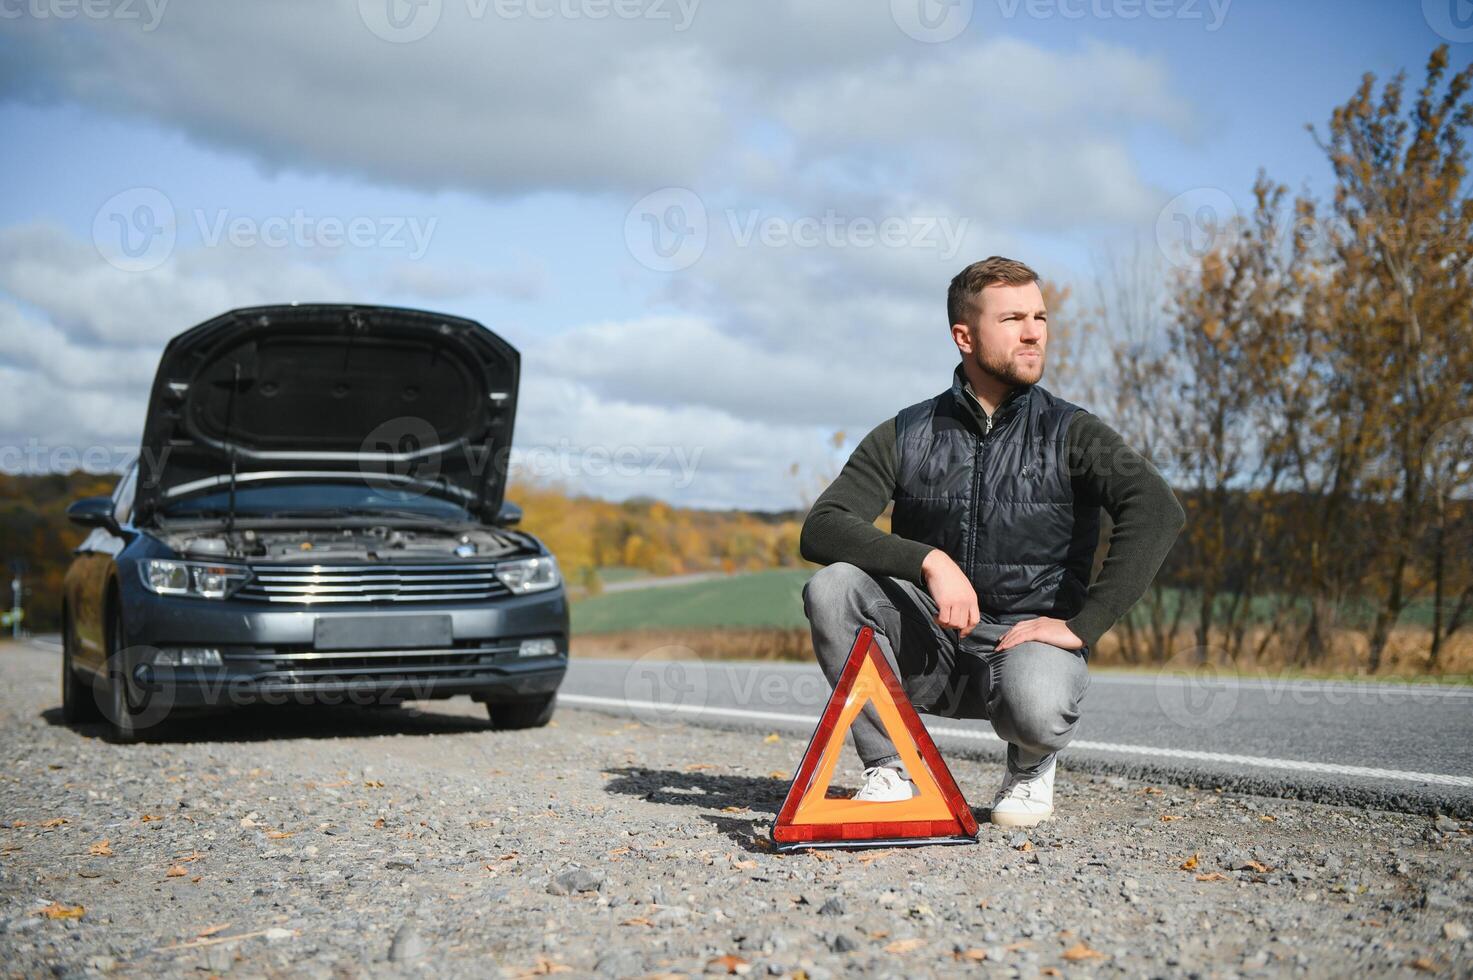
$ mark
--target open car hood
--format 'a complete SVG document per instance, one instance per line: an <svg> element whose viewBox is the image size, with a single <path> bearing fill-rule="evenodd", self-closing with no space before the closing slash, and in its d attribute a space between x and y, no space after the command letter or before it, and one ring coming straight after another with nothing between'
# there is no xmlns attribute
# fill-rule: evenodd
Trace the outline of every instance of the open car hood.
<svg viewBox="0 0 1473 980"><path fill-rule="evenodd" d="M334 304L296 304L233 310L179 334L165 347L152 388L140 452L135 512L137 523L148 524L174 498L228 488L233 459L238 486L259 485L262 480L349 477L396 484L411 492L428 492L461 502L480 521L493 524L503 501L519 380L519 355L515 348L475 321L428 312L387 307Z"/></svg>

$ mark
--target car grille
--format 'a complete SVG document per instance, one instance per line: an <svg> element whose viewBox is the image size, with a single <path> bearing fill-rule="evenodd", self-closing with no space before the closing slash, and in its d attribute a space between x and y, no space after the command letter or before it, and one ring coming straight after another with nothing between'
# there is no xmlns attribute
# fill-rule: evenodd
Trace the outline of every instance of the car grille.
<svg viewBox="0 0 1473 980"><path fill-rule="evenodd" d="M416 602L476 600L508 594L509 590L496 576L493 563L422 564L304 565L251 565L252 578L233 596L239 599L278 603L331 603Z"/></svg>
<svg viewBox="0 0 1473 980"><path fill-rule="evenodd" d="M483 674L496 660L515 659L518 648L516 644L498 644L417 650L354 651L315 651L285 647L259 657L258 662L271 680L290 684L351 683L469 678Z"/></svg>

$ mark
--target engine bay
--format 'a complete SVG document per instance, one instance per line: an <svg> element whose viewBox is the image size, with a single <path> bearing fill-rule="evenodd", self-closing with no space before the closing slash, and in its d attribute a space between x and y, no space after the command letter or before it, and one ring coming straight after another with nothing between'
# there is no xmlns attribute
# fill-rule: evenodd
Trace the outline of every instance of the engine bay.
<svg viewBox="0 0 1473 980"><path fill-rule="evenodd" d="M363 562L404 560L483 560L500 558L529 550L528 542L518 533L487 528L440 530L374 525L369 526L310 529L245 529L165 532L159 537L185 559L253 559L265 561L336 561Z"/></svg>

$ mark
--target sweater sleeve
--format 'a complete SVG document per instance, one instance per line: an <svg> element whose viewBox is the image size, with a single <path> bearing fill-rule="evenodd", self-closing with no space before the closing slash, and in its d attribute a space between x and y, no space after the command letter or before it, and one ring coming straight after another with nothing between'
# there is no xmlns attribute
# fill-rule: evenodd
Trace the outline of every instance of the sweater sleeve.
<svg viewBox="0 0 1473 980"><path fill-rule="evenodd" d="M1129 446L1115 430L1089 412L1081 412L1071 423L1067 436L1070 472L1076 492L1098 502L1112 518L1107 555L1079 613L1066 622L1071 631L1091 647L1144 595L1185 523L1185 512L1167 481L1147 458Z"/></svg>
<svg viewBox="0 0 1473 980"><path fill-rule="evenodd" d="M921 565L932 546L882 531L874 523L894 496L898 469L895 420L891 418L871 431L855 449L837 477L818 498L804 522L798 545L803 559L825 565L841 562L851 563L872 574L886 574L924 585Z"/></svg>

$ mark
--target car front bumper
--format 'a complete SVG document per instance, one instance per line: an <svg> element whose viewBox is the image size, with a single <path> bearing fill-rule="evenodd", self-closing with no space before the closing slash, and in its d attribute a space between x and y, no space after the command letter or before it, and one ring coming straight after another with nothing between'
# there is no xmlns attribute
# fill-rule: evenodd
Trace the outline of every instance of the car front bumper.
<svg viewBox="0 0 1473 980"><path fill-rule="evenodd" d="M264 703L380 703L441 698L464 694L493 702L534 700L556 691L567 669L568 613L565 594L560 588L549 593L504 597L474 604L387 604L370 609L177 598L148 595L124 615L130 647L127 668L137 692L153 702L184 708L233 706ZM319 621L349 618L383 623L386 635L394 632L392 619L426 616L448 617L449 634L433 645L376 644L370 640L349 649L321 648ZM222 662L218 667L170 667L153 663L155 651L198 646L219 651ZM521 642L528 639L552 639L556 655L521 656Z"/></svg>

